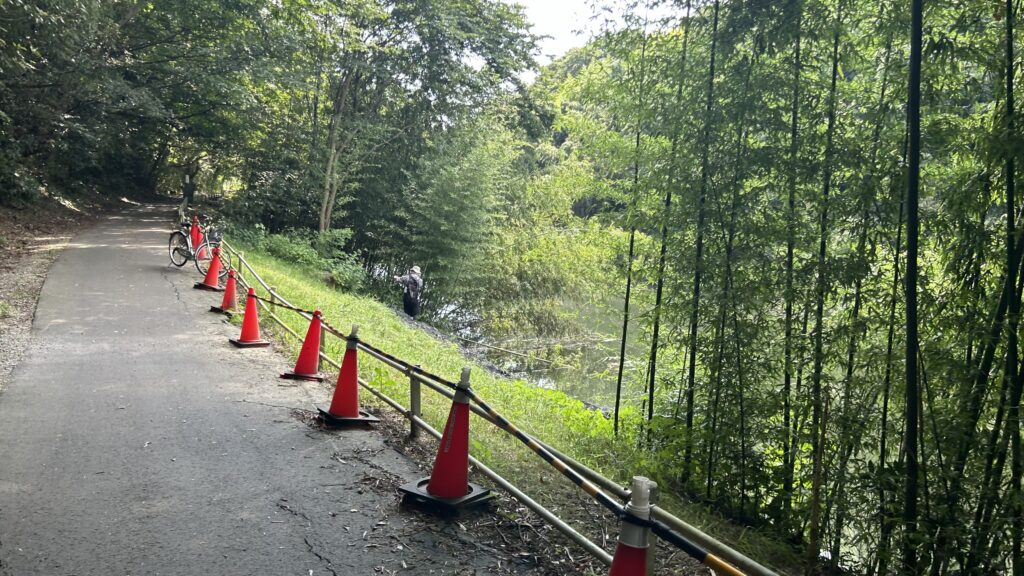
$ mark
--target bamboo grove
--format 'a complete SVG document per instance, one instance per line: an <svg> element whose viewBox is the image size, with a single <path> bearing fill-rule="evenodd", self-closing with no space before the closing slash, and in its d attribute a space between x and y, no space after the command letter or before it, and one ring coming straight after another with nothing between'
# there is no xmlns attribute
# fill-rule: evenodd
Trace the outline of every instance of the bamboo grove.
<svg viewBox="0 0 1024 576"><path fill-rule="evenodd" d="M1024 246L1016 178L1022 146L1014 99L1019 65L1018 4L1009 1L783 0L627 0L592 2L594 38L538 71L533 59L536 43L521 7L496 0L124 0L9 0L0 6L0 203L14 205L45 195L99 188L118 198L128 190L178 193L184 176L224 198L224 214L267 245L330 270L336 285L354 291L418 262L428 277L423 316L438 327L565 338L567 316L610 318L619 347L606 377L617 384L614 396L590 398L612 407L616 441L580 458L651 475L662 487L782 540L806 572L845 571L866 574L1023 574L1020 411L1023 379L1019 346Z"/></svg>
<svg viewBox="0 0 1024 576"><path fill-rule="evenodd" d="M1015 163L1021 147L1014 109L1016 10L1014 2L925 3L920 46L913 50L911 4L885 0L677 1L670 5L634 3L618 7L626 28L604 34L572 62L573 76L557 93L572 152L605 170L615 182L621 228L651 239L622 254L626 303L623 336L638 325L649 348L644 377L642 446L652 451L659 480L748 524L771 525L802 548L808 572L843 569L866 574L1021 574L1021 498L1019 312L1024 284Z"/></svg>

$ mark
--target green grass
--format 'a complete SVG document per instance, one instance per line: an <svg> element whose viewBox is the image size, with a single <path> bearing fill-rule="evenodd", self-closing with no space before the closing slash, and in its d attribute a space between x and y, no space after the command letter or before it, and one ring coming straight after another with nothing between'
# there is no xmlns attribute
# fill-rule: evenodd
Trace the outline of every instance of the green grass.
<svg viewBox="0 0 1024 576"><path fill-rule="evenodd" d="M613 438L612 425L599 412L586 409L582 403L559 392L536 388L522 381L497 377L461 353L456 344L442 341L402 320L395 311L374 300L337 291L323 285L318 275L273 257L240 247L246 258L264 280L295 305L308 309L319 308L330 324L347 334L352 325L359 325L359 336L361 340L449 380L458 381L463 367L471 367L471 384L474 390L493 407L525 430L542 438L558 438L557 447L586 447L597 449ZM385 391L388 395L406 405L408 398L408 381L402 374L364 354L360 359L360 375ZM451 401L424 389L424 411L426 420L442 425ZM283 311L277 315L297 332L304 335L309 322L294 313ZM326 353L340 360L345 343L330 336L325 345ZM506 434L480 420L476 431L488 438L505 439ZM485 454L490 446L481 444L476 448ZM266 292L258 288L257 293L266 298ZM297 354L297 342L292 354ZM529 419L517 418L529 414Z"/></svg>
<svg viewBox="0 0 1024 576"><path fill-rule="evenodd" d="M11 307L7 303L0 301L0 319L7 318L11 313Z"/></svg>
<svg viewBox="0 0 1024 576"><path fill-rule="evenodd" d="M629 410L623 412L623 434L615 438L611 421L561 392L538 388L525 382L496 376L463 354L455 344L437 338L401 319L398 313L376 300L335 290L324 285L318 273L235 243L263 279L296 307L321 310L327 322L346 334L356 324L361 340L449 380L457 382L463 367L471 368L471 386L482 399L520 428L625 485L633 474L657 475L643 467L652 465L651 456L636 449L635 422L641 415ZM475 415L471 421L470 450L472 454L550 509L562 515L567 493L578 490L514 438ZM667 493L662 496L661 506L754 557L789 566L791 558L780 543L766 535L730 524L703 506L688 503ZM392 398L408 407L409 388L407 377L366 354L359 355L359 375ZM423 417L436 428L442 429L452 402L423 386ZM260 325L275 338L289 341L293 360L301 343L265 318ZM304 335L309 322L293 312L281 310L277 314L293 331ZM340 361L345 343L329 335L325 343L326 354ZM385 406L365 391L360 397L362 404ZM574 526L595 538L596 534L586 526ZM256 282L259 295L269 296ZM329 391L325 391L324 403L329 401Z"/></svg>

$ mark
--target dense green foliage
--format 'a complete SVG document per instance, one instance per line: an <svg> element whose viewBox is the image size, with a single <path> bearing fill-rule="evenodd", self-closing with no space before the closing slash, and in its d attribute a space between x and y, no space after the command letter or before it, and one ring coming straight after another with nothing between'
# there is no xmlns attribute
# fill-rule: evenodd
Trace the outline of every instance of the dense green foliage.
<svg viewBox="0 0 1024 576"><path fill-rule="evenodd" d="M906 4L887 0L731 0L618 2L594 40L543 69L528 87L519 74L532 66L533 41L520 9L495 0L170 0L163 3L11 0L0 5L0 202L17 205L38 196L95 188L111 194L181 190L184 175L199 179L201 192L224 199L224 212L255 247L330 275L334 284L353 290L388 288L389 277L419 263L426 275L425 318L476 335L578 335L588 324L618 338L623 299L631 321L620 323L626 350L621 436L643 442L637 463L665 489L704 503L740 522L771 531L803 551L808 571L845 568L864 573L1021 573L1022 515L1019 408L1023 379L1018 350L1022 244L1015 179L1022 138L1013 105L1016 5L971 0L926 5L921 76L920 157L908 113L911 12ZM921 158L919 198L914 191L916 159Z"/></svg>
<svg viewBox="0 0 1024 576"><path fill-rule="evenodd" d="M1019 250L1006 251L1020 231L1012 226L1012 163L1021 139L1006 105L1007 8L972 2L927 8L922 90L922 170L919 280L910 287L919 298L911 323L919 329L915 390L920 389L915 463L907 465L904 445L904 253L907 72L909 13L903 3L805 2L710 2L679 6L666 20L645 19L643 4L627 16L627 30L603 37L560 87L561 109L573 111L566 128L579 154L608 169L613 187L624 191L626 225L654 235L667 223L665 268L659 271L658 251L640 251L634 271L642 285L664 281L665 299L658 312L667 329L655 346L649 449L656 452L659 480L752 524L769 524L806 545L809 570L845 567L861 572L998 573L1021 568L1016 517L1020 515L1018 389L1015 301L1020 302ZM915 503L916 531L906 532L900 518Z"/></svg>
<svg viewBox="0 0 1024 576"><path fill-rule="evenodd" d="M200 154L202 149L242 144L228 137L237 127L238 116L230 113L245 97L241 73L261 58L257 35L266 15L250 5L227 6L217 2L162 2L159 9L148 3L77 0L71 2L14 0L0 5L0 163L4 203L25 202L41 192L59 194L100 186L113 193L120 187L152 190L171 165L168 161L171 146L178 147L182 159Z"/></svg>
<svg viewBox="0 0 1024 576"><path fill-rule="evenodd" d="M270 256L265 243L234 242L233 247L243 251L246 260L262 278L295 305L309 309L317 306L337 329L345 330L352 324L358 325L362 340L443 377L457 378L463 367L471 367L470 382L476 392L505 417L535 437L550 440L551 445L626 485L630 477L649 460L645 451L636 448L636 430L627 430L617 438L613 433L611 424L602 414L563 393L495 374L447 339L435 338L401 317L401 313L370 297L327 288L316 278L312 268L289 257ZM471 419L471 453L595 542L617 529L616 520L512 436L475 415ZM793 552L775 542L770 534L754 534L702 506L668 492L660 496L659 505L717 538L733 542L738 549L765 562L785 566L794 565ZM374 387L406 406L410 388L404 374L366 355L360 355L359 374ZM446 422L451 403L447 398L422 387L422 417L438 429ZM262 330L289 347L294 360L297 356L302 342L274 323L264 320ZM277 317L298 335L309 326L305 317L279 309ZM340 359L344 352L344 342L331 336L324 341L327 355ZM362 393L359 403L384 411L391 410L373 394ZM259 284L254 282L258 295L269 297ZM247 268L242 268L242 278L253 280ZM234 316L232 321L240 325L241 316ZM627 409L629 418L636 409Z"/></svg>

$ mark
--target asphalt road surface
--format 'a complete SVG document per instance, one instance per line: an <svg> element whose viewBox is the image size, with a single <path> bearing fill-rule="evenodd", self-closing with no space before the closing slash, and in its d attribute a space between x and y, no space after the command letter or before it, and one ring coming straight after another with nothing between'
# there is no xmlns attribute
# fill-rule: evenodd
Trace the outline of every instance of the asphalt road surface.
<svg viewBox="0 0 1024 576"><path fill-rule="evenodd" d="M322 385L297 384L276 378L287 366L282 356L269 349L236 350L226 340L238 330L207 309L217 297L194 289L195 268L169 268L166 245L170 216L167 211L144 207L108 219L78 235L53 264L42 290L32 330L33 339L9 386L0 393L0 575L244 575L477 574L506 573L498 558L472 546L455 523L438 520L401 508L392 486L422 476L415 464L386 446L378 432L365 430L328 432L313 429L293 412L329 402Z"/></svg>

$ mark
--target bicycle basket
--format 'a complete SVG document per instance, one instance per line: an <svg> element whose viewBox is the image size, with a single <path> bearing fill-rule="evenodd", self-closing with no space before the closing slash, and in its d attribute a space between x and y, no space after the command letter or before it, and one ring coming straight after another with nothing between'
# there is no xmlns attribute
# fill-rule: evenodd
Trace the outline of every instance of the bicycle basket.
<svg viewBox="0 0 1024 576"><path fill-rule="evenodd" d="M207 236L209 237L210 241L215 243L221 241L223 237L223 233L220 229L210 228L207 232Z"/></svg>

